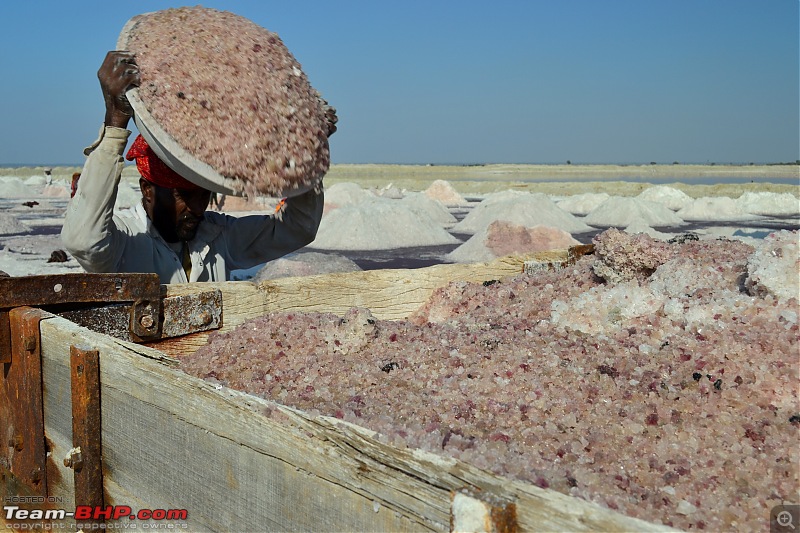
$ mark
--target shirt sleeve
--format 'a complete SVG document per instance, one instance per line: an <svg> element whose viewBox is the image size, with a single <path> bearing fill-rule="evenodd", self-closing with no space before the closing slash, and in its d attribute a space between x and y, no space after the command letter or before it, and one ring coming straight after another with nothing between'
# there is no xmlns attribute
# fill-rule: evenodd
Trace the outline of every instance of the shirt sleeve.
<svg viewBox="0 0 800 533"><path fill-rule="evenodd" d="M227 247L231 269L246 269L276 259L301 248L314 241L322 216L324 204L324 194L321 189L317 191L313 190L288 199L280 212L273 215L251 215L238 218L226 216L228 228L226 232Z"/></svg>
<svg viewBox="0 0 800 533"><path fill-rule="evenodd" d="M66 248L87 272L115 272L124 251L124 233L114 222L113 211L121 175L124 165L123 152L126 146L130 131L112 127L104 127L101 131L99 139L84 151L88 157L82 170L75 195L68 204L61 234L62 240Z"/></svg>

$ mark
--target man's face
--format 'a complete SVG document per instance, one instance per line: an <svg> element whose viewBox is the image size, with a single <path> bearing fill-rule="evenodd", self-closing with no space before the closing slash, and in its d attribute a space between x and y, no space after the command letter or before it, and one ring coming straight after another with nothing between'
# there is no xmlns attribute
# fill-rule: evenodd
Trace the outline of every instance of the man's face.
<svg viewBox="0 0 800 533"><path fill-rule="evenodd" d="M193 239L210 201L211 192L204 189L189 190L164 188L150 183L145 180L139 180L143 196L143 204L150 219L164 240L170 242L188 241Z"/></svg>

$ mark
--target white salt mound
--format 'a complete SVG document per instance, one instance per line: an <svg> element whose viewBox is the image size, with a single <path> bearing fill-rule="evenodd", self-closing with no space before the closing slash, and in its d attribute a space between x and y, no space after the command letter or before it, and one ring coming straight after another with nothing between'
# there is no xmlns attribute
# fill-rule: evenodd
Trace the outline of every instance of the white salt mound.
<svg viewBox="0 0 800 533"><path fill-rule="evenodd" d="M446 228L450 227L458 221L441 202L430 197L423 193L409 192L399 201L404 205L414 212L430 218Z"/></svg>
<svg viewBox="0 0 800 533"><path fill-rule="evenodd" d="M0 235L26 234L31 232L31 228L27 225L17 220L13 215L5 213L0 213Z"/></svg>
<svg viewBox="0 0 800 533"><path fill-rule="evenodd" d="M557 228L572 234L586 232L592 229L570 213L560 208L546 195L539 193L534 194L514 191L508 191L489 196L479 204L462 220L450 229L454 232L459 233L474 234L487 228L493 222L498 220L512 223L520 226L531 227L539 225Z"/></svg>
<svg viewBox="0 0 800 533"><path fill-rule="evenodd" d="M424 194L431 198L440 202L445 206L452 207L467 205L468 201L459 193L455 189L448 181L436 179L424 192Z"/></svg>
<svg viewBox="0 0 800 533"><path fill-rule="evenodd" d="M24 181L25 185L36 187L40 187L46 185L47 181L44 176L35 175L28 178Z"/></svg>
<svg viewBox="0 0 800 533"><path fill-rule="evenodd" d="M514 254L523 254L556 249L565 249L580 243L568 233L560 229L543 226L536 226L528 228L501 221L495 221L487 228L475 234L463 244L445 256L446 261L461 263L469 263L490 261L498 257Z"/></svg>
<svg viewBox="0 0 800 533"><path fill-rule="evenodd" d="M674 226L683 224L683 220L666 206L637 198L613 196L604 202L589 214L584 220L589 225L599 227L626 227L636 222L643 223L653 227L659 227Z"/></svg>
<svg viewBox="0 0 800 533"><path fill-rule="evenodd" d="M760 215L796 215L800 214L800 200L791 193L757 192L745 192L735 201L741 211L745 213Z"/></svg>
<svg viewBox="0 0 800 533"><path fill-rule="evenodd" d="M641 219L636 219L623 230L629 234L633 234L642 233L648 235L653 238L663 240L669 240L675 235L661 232L654 229Z"/></svg>
<svg viewBox="0 0 800 533"><path fill-rule="evenodd" d="M347 205L354 205L360 203L366 199L371 197L371 193L355 183L349 182L341 182L325 188L325 204L334 207L339 207Z"/></svg>
<svg viewBox="0 0 800 533"><path fill-rule="evenodd" d="M784 230L770 235L763 240L749 259L747 264L748 276L744 284L752 294L762 296L769 294L783 301L793 298L800 299L800 245L797 231L788 231Z"/></svg>
<svg viewBox="0 0 800 533"><path fill-rule="evenodd" d="M556 202L559 208L575 215L585 216L597 207L610 198L610 195L606 193L582 193L584 194L573 195Z"/></svg>
<svg viewBox="0 0 800 533"><path fill-rule="evenodd" d="M743 220L755 217L742 210L739 203L728 197L702 197L695 200L690 204L678 211L677 215L686 220L709 221L720 221Z"/></svg>
<svg viewBox="0 0 800 533"><path fill-rule="evenodd" d="M661 185L655 185L641 192L637 197L639 199L653 202L661 204L675 211L679 210L687 206L693 202L692 198L681 190L672 187Z"/></svg>
<svg viewBox="0 0 800 533"><path fill-rule="evenodd" d="M363 270L351 260L341 255L302 251L287 255L283 257L269 262L253 277L252 281L257 282L288 277L293 277L356 271Z"/></svg>
<svg viewBox="0 0 800 533"><path fill-rule="evenodd" d="M36 194L32 187L27 186L21 179L15 177L0 177L0 196L8 198L28 197Z"/></svg>
<svg viewBox="0 0 800 533"><path fill-rule="evenodd" d="M454 244L460 242L430 217L421 216L399 202L375 197L364 201L357 205L344 206L330 211L324 215L315 241L308 246L312 248L327 250L378 250L410 247Z"/></svg>

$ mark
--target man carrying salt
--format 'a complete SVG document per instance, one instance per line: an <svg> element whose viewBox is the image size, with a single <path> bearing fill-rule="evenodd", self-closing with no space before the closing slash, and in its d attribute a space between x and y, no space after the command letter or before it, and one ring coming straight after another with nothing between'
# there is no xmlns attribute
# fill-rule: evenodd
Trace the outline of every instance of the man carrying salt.
<svg viewBox="0 0 800 533"><path fill-rule="evenodd" d="M224 281L229 279L231 270L249 268L280 257L311 243L315 238L323 210L322 186L289 199L278 213L271 215L252 215L238 218L207 210L212 193L181 177L159 159L141 136L137 137L126 156L128 160L135 160L141 176L142 203L126 214L114 213L114 205L124 163L122 155L131 132L127 128L133 111L124 93L140 83L139 71L132 54L118 51L108 53L98 73L106 107L105 123L98 140L85 150L87 158L74 196L68 206L61 235L65 246L87 272L151 272L159 274L162 284L201 281ZM328 136L336 130L335 110L328 108Z"/></svg>

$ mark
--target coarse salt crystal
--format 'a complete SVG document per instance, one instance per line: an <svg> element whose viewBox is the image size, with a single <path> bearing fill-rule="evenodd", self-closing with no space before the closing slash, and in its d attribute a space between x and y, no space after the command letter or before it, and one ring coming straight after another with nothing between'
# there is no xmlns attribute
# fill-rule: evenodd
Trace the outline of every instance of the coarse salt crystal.
<svg viewBox="0 0 800 533"><path fill-rule="evenodd" d="M681 500L676 508L676 512L683 515L689 515L693 513L697 510L697 507L685 500Z"/></svg>

